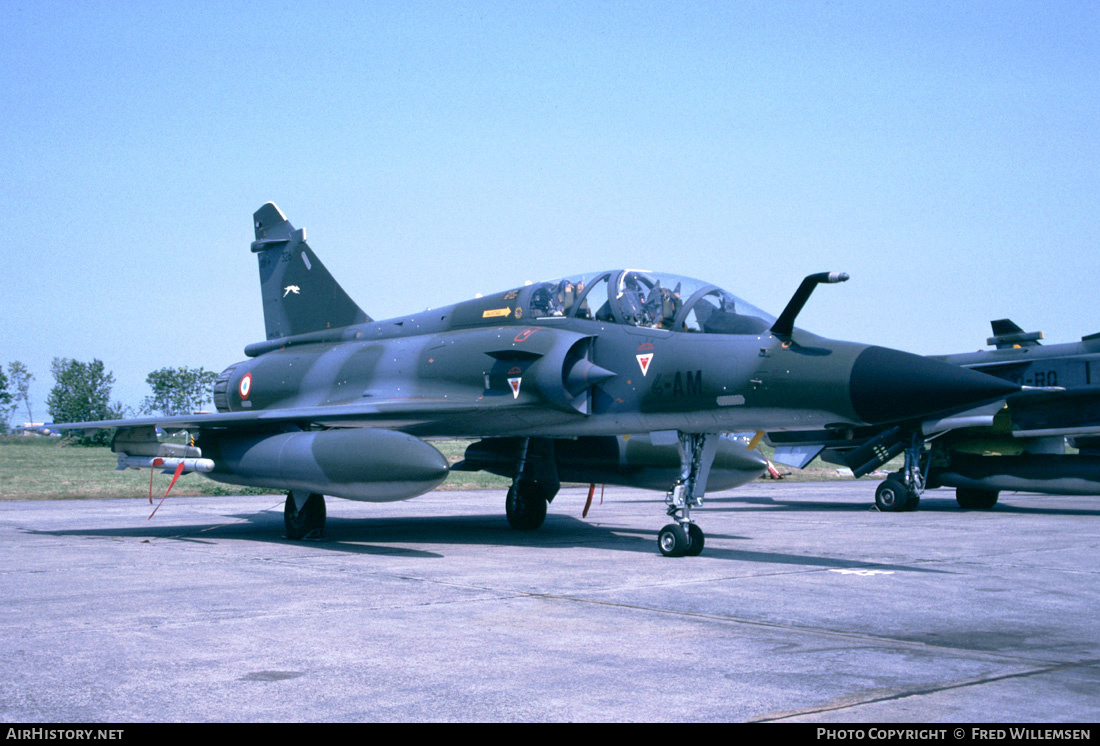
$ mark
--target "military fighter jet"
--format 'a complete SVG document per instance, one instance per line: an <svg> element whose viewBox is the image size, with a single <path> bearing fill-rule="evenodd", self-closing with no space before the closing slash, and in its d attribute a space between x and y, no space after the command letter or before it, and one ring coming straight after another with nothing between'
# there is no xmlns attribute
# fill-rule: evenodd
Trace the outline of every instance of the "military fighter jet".
<svg viewBox="0 0 1100 746"><path fill-rule="evenodd" d="M267 339L244 348L248 359L225 368L213 388L217 413L66 424L63 428L119 427L112 446L122 467L159 467L176 472L196 471L221 482L286 490L285 523L288 538L301 538L324 529L326 495L365 501L401 500L430 491L447 476L447 462L424 438L479 437L459 468L493 470L513 479L504 504L512 527L530 530L540 526L563 478L665 488L668 523L658 534L658 549L667 556L698 555L705 536L691 516L711 483L734 484L759 475L764 460L721 432L841 429L944 416L1019 391L1020 385L901 351L820 337L794 327L794 321L817 284L847 280L840 272L807 276L777 319L708 282L636 269L608 270L532 284L388 321L371 319L342 289L307 243L304 229L295 229L275 204L267 203L253 215ZM193 446L161 443L154 428L187 429L196 437Z"/></svg>
<svg viewBox="0 0 1100 746"><path fill-rule="evenodd" d="M968 509L992 509L1001 490L1022 490L1055 494L1100 494L1100 334L1085 335L1080 342L1043 346L1043 332L1026 332L1009 319L992 320L993 335L986 342L996 349L932 357L940 361L984 372L1033 390L1008 396L1006 400L940 420L898 423L886 428L860 428L844 432L769 433L768 441L777 447L775 459L790 465L803 466L819 452L824 460L849 465L858 477L878 468L902 451L907 457L901 472L890 475L876 489L876 504L883 511L913 510L925 488L955 487L958 506ZM1066 453L1067 436L1079 453Z"/></svg>

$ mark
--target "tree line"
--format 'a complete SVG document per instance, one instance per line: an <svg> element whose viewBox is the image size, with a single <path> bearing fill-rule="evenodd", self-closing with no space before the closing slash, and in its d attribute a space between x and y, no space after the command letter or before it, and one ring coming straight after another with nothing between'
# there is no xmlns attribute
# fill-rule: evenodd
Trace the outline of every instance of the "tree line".
<svg viewBox="0 0 1100 746"><path fill-rule="evenodd" d="M56 423L121 419L135 414L133 409L111 401L111 392L115 379L100 360L84 362L66 358L54 358L50 366L54 384L46 398L50 421ZM183 366L162 368L149 373L145 379L152 392L142 400L137 411L142 414L162 414L166 416L191 413L212 402L212 388L217 376L216 372ZM17 412L26 411L27 422L34 422L29 386L36 378L21 361L8 362L7 373L0 365L0 432L7 430ZM109 434L101 432L94 437L77 439L84 444L106 444Z"/></svg>

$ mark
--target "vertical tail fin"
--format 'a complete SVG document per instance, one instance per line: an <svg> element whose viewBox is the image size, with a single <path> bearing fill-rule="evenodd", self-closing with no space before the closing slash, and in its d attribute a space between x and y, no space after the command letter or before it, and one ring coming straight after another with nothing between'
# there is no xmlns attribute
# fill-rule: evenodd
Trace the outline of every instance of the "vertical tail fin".
<svg viewBox="0 0 1100 746"><path fill-rule="evenodd" d="M276 205L269 201L254 213L255 239L250 248L258 257L266 334L267 340L371 321L370 317L347 295L306 243L305 229L295 229Z"/></svg>

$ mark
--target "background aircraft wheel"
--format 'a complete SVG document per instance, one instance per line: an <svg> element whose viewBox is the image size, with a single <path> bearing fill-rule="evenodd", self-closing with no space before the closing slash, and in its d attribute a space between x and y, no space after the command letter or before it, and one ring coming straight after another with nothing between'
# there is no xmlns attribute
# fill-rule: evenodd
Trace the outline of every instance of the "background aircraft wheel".
<svg viewBox="0 0 1100 746"><path fill-rule="evenodd" d="M956 499L959 506L965 509L990 509L997 503L999 495L999 491L976 488L964 488L960 487L956 489Z"/></svg>
<svg viewBox="0 0 1100 746"><path fill-rule="evenodd" d="M698 556L703 550L705 542L705 537L704 533L700 527L693 523L689 523L688 528L689 546L684 556Z"/></svg>
<svg viewBox="0 0 1100 746"><path fill-rule="evenodd" d="M547 502L535 483L520 481L518 491L515 486L509 488L506 499L506 514L510 525L514 528L520 530L536 530L543 524L547 511Z"/></svg>
<svg viewBox="0 0 1100 746"><path fill-rule="evenodd" d="M921 499L920 495L911 495L906 501L904 511L916 511L919 507L920 499Z"/></svg>
<svg viewBox="0 0 1100 746"><path fill-rule="evenodd" d="M298 509L292 494L288 493L284 509L284 518L286 538L293 540L300 540L306 538L318 538L323 535L323 531L326 518L326 507L323 495L315 493L310 494L302 508Z"/></svg>
<svg viewBox="0 0 1100 746"><path fill-rule="evenodd" d="M681 557L689 552L691 539L688 534L679 523L673 523L665 526L659 534L658 539L659 549L664 556L673 557Z"/></svg>
<svg viewBox="0 0 1100 746"><path fill-rule="evenodd" d="M893 477L887 477L877 488L875 494L875 503L882 512L899 512L905 510L909 499L908 491L905 485L899 480Z"/></svg>

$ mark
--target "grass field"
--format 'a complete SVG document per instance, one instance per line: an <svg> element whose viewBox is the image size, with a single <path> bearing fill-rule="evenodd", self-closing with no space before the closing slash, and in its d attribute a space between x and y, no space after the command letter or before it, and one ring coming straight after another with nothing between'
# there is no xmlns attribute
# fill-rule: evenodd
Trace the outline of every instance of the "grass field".
<svg viewBox="0 0 1100 746"><path fill-rule="evenodd" d="M150 472L133 470L115 471L118 456L105 447L83 447L69 445L61 438L0 436L0 500L27 499L59 499L149 497ZM175 496L254 494L271 494L279 491L220 484L194 473L180 478L170 493ZM510 482L500 477L478 472L453 472L439 489L506 489ZM461 459L468 441L432 442L453 464ZM163 496L172 476L157 472L153 477L153 493L155 497Z"/></svg>
<svg viewBox="0 0 1100 746"><path fill-rule="evenodd" d="M117 456L106 447L83 447L70 445L61 438L0 436L0 500L30 499L147 498L150 490L150 472L130 469L116 472ZM171 495L271 494L279 491L220 484L195 474L180 477ZM453 472L439 489L448 490L489 489L507 490L510 480L479 472ZM835 466L815 461L804 471L777 465L790 481L811 481L834 479L851 479L850 474L839 473ZM452 464L460 460L470 440L432 441ZM170 475L158 473L153 475L153 497L162 496L170 481ZM771 450L761 446L767 456Z"/></svg>

